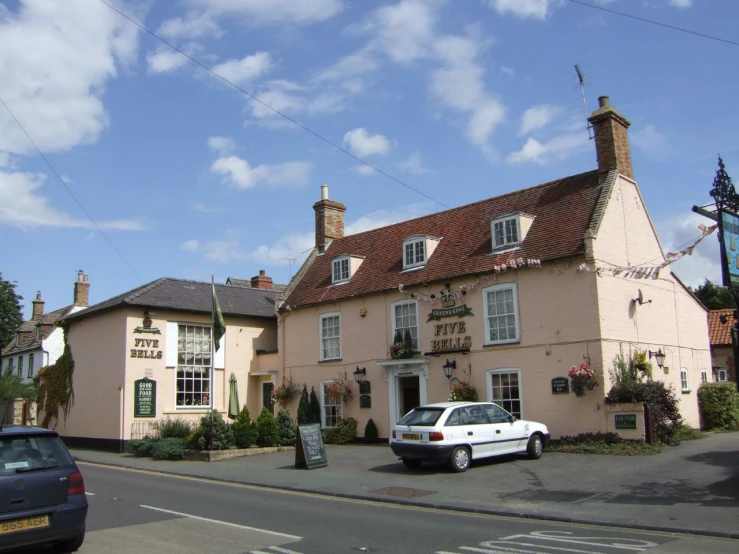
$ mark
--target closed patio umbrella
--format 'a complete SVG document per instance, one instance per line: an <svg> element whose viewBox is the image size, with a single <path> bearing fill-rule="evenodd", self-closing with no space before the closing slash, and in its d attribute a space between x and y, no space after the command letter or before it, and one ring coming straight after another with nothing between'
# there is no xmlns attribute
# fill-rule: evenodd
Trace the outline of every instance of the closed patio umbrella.
<svg viewBox="0 0 739 554"><path fill-rule="evenodd" d="M229 379L229 393L228 416L231 419L236 419L238 416L240 410L239 407L237 384L236 378L234 373L232 372Z"/></svg>

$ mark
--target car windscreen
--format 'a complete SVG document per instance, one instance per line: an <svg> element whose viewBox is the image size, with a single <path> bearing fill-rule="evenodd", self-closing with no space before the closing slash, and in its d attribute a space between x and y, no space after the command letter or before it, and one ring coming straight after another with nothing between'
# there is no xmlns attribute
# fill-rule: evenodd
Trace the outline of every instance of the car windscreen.
<svg viewBox="0 0 739 554"><path fill-rule="evenodd" d="M58 467L74 465L73 459L59 437L54 435L6 435L0 434L0 476L31 471L41 471Z"/></svg>
<svg viewBox="0 0 739 554"><path fill-rule="evenodd" d="M399 425L428 426L434 426L443 412L444 412L444 408L416 408L401 419L398 423Z"/></svg>

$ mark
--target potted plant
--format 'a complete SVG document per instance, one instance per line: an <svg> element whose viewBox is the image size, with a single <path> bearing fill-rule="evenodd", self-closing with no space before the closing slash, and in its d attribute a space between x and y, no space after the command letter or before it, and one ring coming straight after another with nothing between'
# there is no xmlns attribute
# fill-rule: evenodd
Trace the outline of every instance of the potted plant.
<svg viewBox="0 0 739 554"><path fill-rule="evenodd" d="M393 359L408 359L413 357L414 353L412 346L412 338L409 330L406 328L404 335L400 330L396 330L394 340L390 347L390 357Z"/></svg>
<svg viewBox="0 0 739 554"><path fill-rule="evenodd" d="M343 381L339 379L335 379L330 383L326 385L326 395L336 398L341 398L344 403L347 403L352 397L352 392L350 387Z"/></svg>
<svg viewBox="0 0 739 554"><path fill-rule="evenodd" d="M452 386L449 401L465 401L474 402L478 401L478 394L476 388L468 382L464 381L460 381Z"/></svg>
<svg viewBox="0 0 739 554"><path fill-rule="evenodd" d="M591 391L598 385L594 371L587 362L584 362L578 366L572 366L568 374L568 375L571 380L572 389L577 397L581 397L584 396L586 390Z"/></svg>
<svg viewBox="0 0 739 554"><path fill-rule="evenodd" d="M272 394L272 402L278 404L284 409L292 400L298 396L299 390L298 386L291 381L274 388Z"/></svg>

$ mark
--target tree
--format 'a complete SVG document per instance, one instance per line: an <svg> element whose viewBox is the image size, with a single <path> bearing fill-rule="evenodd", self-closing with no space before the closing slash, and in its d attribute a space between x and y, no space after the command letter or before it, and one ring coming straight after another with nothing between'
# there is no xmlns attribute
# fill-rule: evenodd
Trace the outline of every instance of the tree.
<svg viewBox="0 0 739 554"><path fill-rule="evenodd" d="M301 394L298 410L298 425L304 425L310 423L309 419L309 398L306 385L304 384Z"/></svg>
<svg viewBox="0 0 739 554"><path fill-rule="evenodd" d="M14 337L16 329L21 325L23 321L21 300L24 298L15 292L16 283L8 281L2 279L2 273L0 273L0 347L4 347L8 345Z"/></svg>
<svg viewBox="0 0 739 554"><path fill-rule="evenodd" d="M13 401L17 399L33 400L36 396L36 389L32 385L23 383L22 379L20 378L8 368L0 374L0 402L6 402Z"/></svg>
<svg viewBox="0 0 739 554"><path fill-rule="evenodd" d="M319 401L316 393L313 387L312 387L310 395L309 404L308 415L309 419L309 423L313 424L316 423L321 423L321 409Z"/></svg>
<svg viewBox="0 0 739 554"><path fill-rule="evenodd" d="M706 279L704 283L696 288L693 292L703 305L710 310L723 309L732 309L736 307L732 296L728 288L722 286L714 285L710 280Z"/></svg>

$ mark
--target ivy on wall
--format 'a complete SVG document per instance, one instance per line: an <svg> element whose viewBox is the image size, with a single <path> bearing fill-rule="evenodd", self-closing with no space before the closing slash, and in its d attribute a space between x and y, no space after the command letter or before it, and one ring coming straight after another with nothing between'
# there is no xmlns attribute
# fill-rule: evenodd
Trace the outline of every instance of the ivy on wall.
<svg viewBox="0 0 739 554"><path fill-rule="evenodd" d="M62 328L64 337L64 351L55 364L43 367L34 379L36 383L38 392L38 412L44 414L40 426L48 429L52 420L55 420L54 426L55 428L59 420L59 413L61 409L65 422L74 403L73 374L75 365L68 341L68 325L65 321L57 325Z"/></svg>

